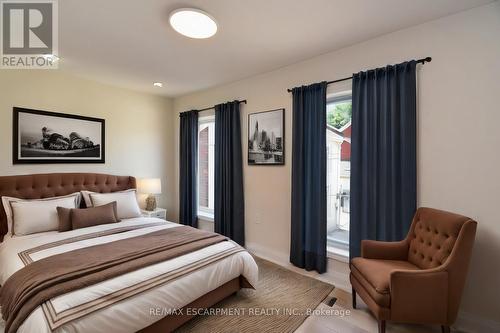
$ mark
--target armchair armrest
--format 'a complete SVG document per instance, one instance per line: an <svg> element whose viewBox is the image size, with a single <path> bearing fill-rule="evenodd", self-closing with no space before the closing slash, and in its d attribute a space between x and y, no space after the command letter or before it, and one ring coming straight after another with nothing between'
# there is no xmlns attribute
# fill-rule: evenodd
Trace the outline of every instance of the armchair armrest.
<svg viewBox="0 0 500 333"><path fill-rule="evenodd" d="M420 270L396 270L391 273L390 280L391 308L391 319L397 321L420 323L424 322L428 323L443 324L447 323L448 303L448 272L439 268L434 269Z"/></svg>
<svg viewBox="0 0 500 333"><path fill-rule="evenodd" d="M409 247L407 241L405 240L397 242L387 242L368 240L362 240L361 245L361 255L363 258L372 259L399 260L407 260Z"/></svg>

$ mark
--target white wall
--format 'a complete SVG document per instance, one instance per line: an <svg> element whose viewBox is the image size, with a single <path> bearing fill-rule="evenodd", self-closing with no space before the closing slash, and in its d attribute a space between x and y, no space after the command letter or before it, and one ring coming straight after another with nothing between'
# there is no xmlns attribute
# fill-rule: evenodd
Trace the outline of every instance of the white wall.
<svg viewBox="0 0 500 333"><path fill-rule="evenodd" d="M491 4L390 34L265 74L175 99L174 108L176 112L203 107L235 99L248 99L248 104L242 106L243 150L246 154L247 117L248 113L286 107L286 165L281 167L248 166L245 157L244 174L246 217L246 238L248 246L265 252L270 257L286 262L289 255L291 178L291 96L285 89L303 84L345 77L355 72L405 60L431 56L434 60L419 69L418 182L419 204L461 213L477 219L479 226L467 285L461 309L474 316L469 318L486 318L482 323L494 325L491 320L500 322L500 293L497 288L500 277L500 234L498 209L500 185L500 137L498 128L500 123L499 99L500 85L500 2ZM334 274L344 268L330 267L330 273ZM178 141L178 120L176 116L175 137Z"/></svg>
<svg viewBox="0 0 500 333"><path fill-rule="evenodd" d="M93 172L142 177L158 177L162 179L163 193L159 199L160 206L168 208L172 213L174 202L173 192L174 176L173 114L171 100L165 98L113 87L64 74L56 70L0 70L0 175L9 175L56 172ZM12 110L13 106L102 118L106 119L106 164L20 165L12 165Z"/></svg>

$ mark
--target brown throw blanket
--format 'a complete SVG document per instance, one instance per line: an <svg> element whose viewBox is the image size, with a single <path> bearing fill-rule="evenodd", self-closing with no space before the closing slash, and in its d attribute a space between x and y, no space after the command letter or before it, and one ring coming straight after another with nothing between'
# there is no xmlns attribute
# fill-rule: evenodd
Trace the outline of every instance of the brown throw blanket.
<svg viewBox="0 0 500 333"><path fill-rule="evenodd" d="M179 226L154 232L139 236L84 248L48 257L34 262L19 270L11 276L0 290L0 302L3 318L6 322L5 333L15 332L32 311L51 298L107 280L120 275L176 257L227 240L227 238L221 235L184 226Z"/></svg>

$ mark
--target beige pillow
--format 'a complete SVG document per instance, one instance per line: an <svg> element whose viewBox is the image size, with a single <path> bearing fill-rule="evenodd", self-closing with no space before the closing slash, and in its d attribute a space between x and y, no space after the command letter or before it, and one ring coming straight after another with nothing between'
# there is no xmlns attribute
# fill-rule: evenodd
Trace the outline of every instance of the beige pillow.
<svg viewBox="0 0 500 333"><path fill-rule="evenodd" d="M90 197L93 207L100 206L116 201L117 205L117 215L119 219L124 219L133 218L141 216L141 212L138 204L135 190L130 190L124 192L102 193L90 193Z"/></svg>
<svg viewBox="0 0 500 333"><path fill-rule="evenodd" d="M84 190L82 190L81 193L83 199L87 208L93 207L92 206L92 202L90 196L92 194L100 194L100 192L95 192ZM116 193L133 192L137 191L134 189L130 189L126 190L120 191L110 193L108 194Z"/></svg>
<svg viewBox="0 0 500 333"><path fill-rule="evenodd" d="M23 199L12 197L2 196L2 203L6 214L8 227L8 231L7 235L12 235L13 223L13 215L12 211L11 202L22 202L20 201L27 202L36 202L40 201L43 202L61 199L63 198L74 197L76 196L76 207L79 207L81 198L80 192L76 192L68 195L56 197L40 199L33 199L31 200L27 199Z"/></svg>
<svg viewBox="0 0 500 333"><path fill-rule="evenodd" d="M57 231L59 227L59 222L57 210L57 207L73 208L77 208L79 204L80 193L77 193L71 196L38 200L28 200L10 201L10 205L12 212L12 234L18 236L50 231Z"/></svg>
<svg viewBox="0 0 500 333"><path fill-rule="evenodd" d="M112 202L105 205L84 209L70 209L70 217L72 229L76 229L89 227L103 224L116 223L121 221L117 217L117 202Z"/></svg>

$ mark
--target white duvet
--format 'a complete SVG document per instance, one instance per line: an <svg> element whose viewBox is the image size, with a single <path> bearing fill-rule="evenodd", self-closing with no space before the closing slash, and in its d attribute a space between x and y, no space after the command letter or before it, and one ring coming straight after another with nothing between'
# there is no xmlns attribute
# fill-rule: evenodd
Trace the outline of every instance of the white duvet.
<svg viewBox="0 0 500 333"><path fill-rule="evenodd" d="M56 314L64 314L79 306L104 299L103 297L112 293L116 295L126 288L145 281L153 281L158 278L188 267L195 267L201 262L208 263L176 278L159 284L147 290L139 291L134 295L108 305L104 303L100 309L62 324L53 331L58 332L93 332L97 333L134 332L148 326L161 319L169 310L178 309L240 275L244 276L250 284L256 285L258 277L258 269L255 262L247 251L238 251L239 246L231 241L216 244L197 251L108 280L89 287L71 292L52 299L48 302ZM4 283L10 276L25 265L18 254L48 243L62 241L60 245L50 247L29 253L29 259L35 261L46 257L76 249L136 236L165 228L176 228L177 224L154 218L136 218L124 220L119 223L103 225L66 232L48 232L18 237L7 237L0 245L0 285ZM40 305L23 323L17 332L52 332L45 314ZM152 223L157 225L119 233L71 242L63 242L69 238L86 235L119 227ZM227 253L219 261L210 260L222 253ZM3 321L0 325L0 332L3 332Z"/></svg>

